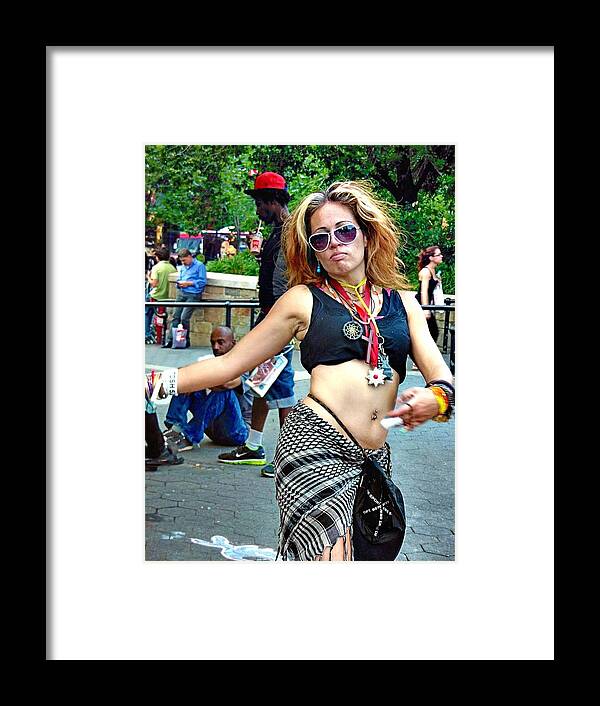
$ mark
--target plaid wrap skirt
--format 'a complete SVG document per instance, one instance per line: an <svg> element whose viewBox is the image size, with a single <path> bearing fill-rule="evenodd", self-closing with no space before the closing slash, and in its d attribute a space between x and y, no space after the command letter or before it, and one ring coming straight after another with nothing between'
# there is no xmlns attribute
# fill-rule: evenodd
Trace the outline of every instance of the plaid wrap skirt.
<svg viewBox="0 0 600 706"><path fill-rule="evenodd" d="M274 458L276 494L280 515L278 557L284 560L312 560L323 552L325 547L331 547L352 528L353 505L365 456L359 447L300 401L288 415L280 433ZM368 452L378 460L388 475L392 474L390 446L386 443L382 448Z"/></svg>

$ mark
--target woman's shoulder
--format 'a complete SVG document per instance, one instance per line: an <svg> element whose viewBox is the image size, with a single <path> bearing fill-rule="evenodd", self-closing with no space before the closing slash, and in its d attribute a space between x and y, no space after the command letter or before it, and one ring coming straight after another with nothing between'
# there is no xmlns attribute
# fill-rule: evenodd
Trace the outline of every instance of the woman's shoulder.
<svg viewBox="0 0 600 706"><path fill-rule="evenodd" d="M318 306L322 305L324 300L328 299L329 295L321 289L318 285L312 284L298 284L291 288L285 293L291 295L296 303L307 308L308 311L312 311L314 305Z"/></svg>
<svg viewBox="0 0 600 706"><path fill-rule="evenodd" d="M312 301L312 295L310 287L301 283L290 288L282 295L281 299L285 299L287 302L294 303L306 303Z"/></svg>
<svg viewBox="0 0 600 706"><path fill-rule="evenodd" d="M302 284L298 284L291 287L288 290L288 292L293 292L297 293L300 292L306 293L310 293L310 286L308 285Z"/></svg>
<svg viewBox="0 0 600 706"><path fill-rule="evenodd" d="M300 323L301 327L305 327L310 319L312 308L312 296L309 287L302 284L291 287L276 301L275 306L284 317L291 317L297 319Z"/></svg>
<svg viewBox="0 0 600 706"><path fill-rule="evenodd" d="M421 279L430 279L432 276L430 269L427 267L425 267L420 270L418 275L420 280Z"/></svg>
<svg viewBox="0 0 600 706"><path fill-rule="evenodd" d="M289 292L295 291L296 295L301 296L306 298L310 298L315 295L324 294L323 289L316 284L299 284L287 290Z"/></svg>
<svg viewBox="0 0 600 706"><path fill-rule="evenodd" d="M415 292L407 290L393 290L399 295L402 302L408 314L412 310L421 310L421 308L417 301L415 297Z"/></svg>

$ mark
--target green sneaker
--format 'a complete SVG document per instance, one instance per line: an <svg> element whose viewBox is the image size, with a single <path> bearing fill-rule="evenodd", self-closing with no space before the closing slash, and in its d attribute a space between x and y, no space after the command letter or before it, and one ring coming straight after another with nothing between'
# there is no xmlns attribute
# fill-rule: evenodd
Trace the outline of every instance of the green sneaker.
<svg viewBox="0 0 600 706"><path fill-rule="evenodd" d="M218 461L223 463L240 465L242 464L257 465L264 466L266 462L266 458L264 448L261 446L255 450L249 449L246 445L242 445L229 452L223 453L218 456Z"/></svg>
<svg viewBox="0 0 600 706"><path fill-rule="evenodd" d="M261 476L266 477L272 478L275 477L275 469L273 465L274 464L268 463L262 467L260 472Z"/></svg>

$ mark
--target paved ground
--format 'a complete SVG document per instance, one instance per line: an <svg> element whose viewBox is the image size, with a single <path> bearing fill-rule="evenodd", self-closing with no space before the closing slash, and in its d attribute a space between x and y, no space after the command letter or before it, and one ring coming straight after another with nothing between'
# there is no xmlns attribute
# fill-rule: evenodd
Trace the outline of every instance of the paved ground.
<svg viewBox="0 0 600 706"><path fill-rule="evenodd" d="M265 551L261 554L241 547L248 545L274 550L277 544L278 515L273 479L260 477L260 468L252 466L230 466L218 463L217 454L232 447L219 447L205 437L199 448L181 454L185 460L181 465L163 467L160 471L146 473L146 560L223 560L242 557L248 551L247 558L268 559L275 553ZM393 428L388 436L394 462L393 478L403 492L407 515L407 531L399 560L424 560L445 561L454 559L454 416L448 424L428 423L408 433ZM178 350L162 349L156 345L147 345L146 350L147 367L182 366L212 352L207 348ZM269 412L264 435L264 444L268 460L272 459L279 431L277 412ZM308 391L310 381L295 352L294 367L297 372L296 395L300 400ZM424 384L422 375L409 369L401 388ZM225 549L198 543L210 544L215 536L224 537ZM162 429L167 407L160 405L157 412Z"/></svg>

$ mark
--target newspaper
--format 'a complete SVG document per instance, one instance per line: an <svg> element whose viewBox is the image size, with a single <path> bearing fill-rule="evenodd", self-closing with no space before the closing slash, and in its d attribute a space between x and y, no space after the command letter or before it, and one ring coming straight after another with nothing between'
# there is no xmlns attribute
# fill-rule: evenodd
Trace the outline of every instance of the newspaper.
<svg viewBox="0 0 600 706"><path fill-rule="evenodd" d="M288 362L284 354L279 354L258 365L250 374L245 383L254 393L260 397L264 397L281 372L285 367Z"/></svg>

